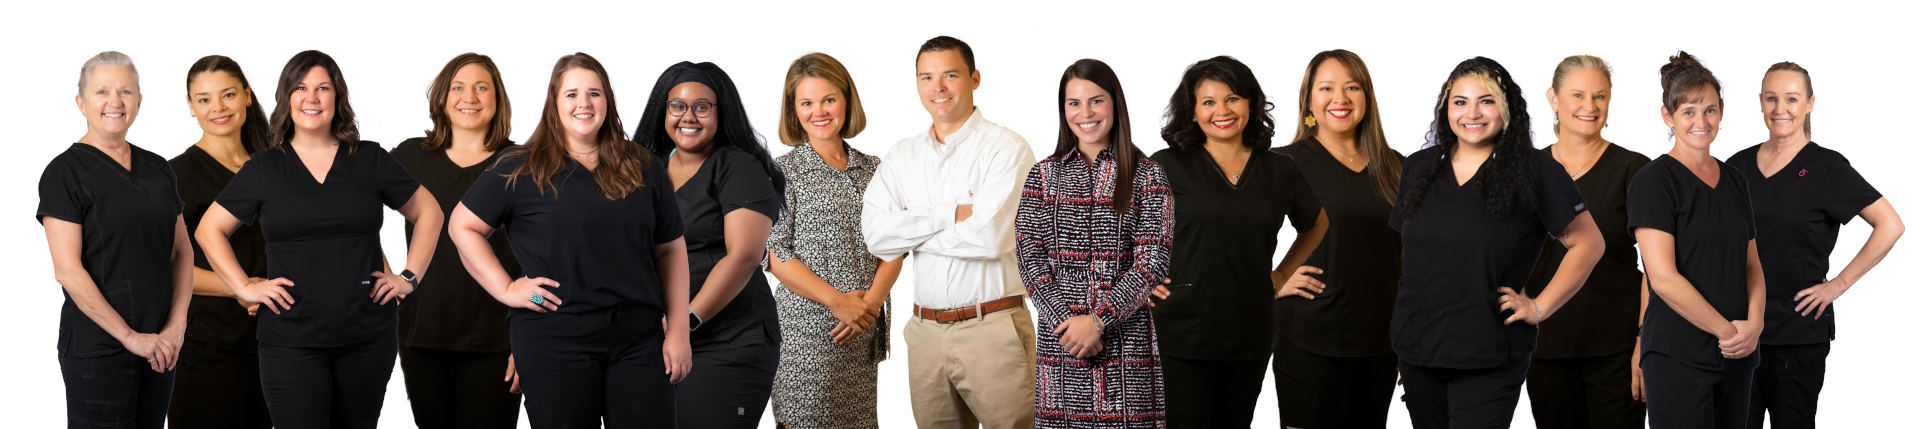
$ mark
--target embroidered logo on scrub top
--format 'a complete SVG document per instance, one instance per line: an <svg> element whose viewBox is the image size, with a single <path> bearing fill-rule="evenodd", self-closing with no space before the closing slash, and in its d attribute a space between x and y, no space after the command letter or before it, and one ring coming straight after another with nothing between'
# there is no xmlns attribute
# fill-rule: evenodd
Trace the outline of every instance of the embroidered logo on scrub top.
<svg viewBox="0 0 1920 429"><path fill-rule="evenodd" d="M1798 176L1802 177L1806 176L1808 172L1807 170L1803 168L1803 169L1798 172Z"/></svg>

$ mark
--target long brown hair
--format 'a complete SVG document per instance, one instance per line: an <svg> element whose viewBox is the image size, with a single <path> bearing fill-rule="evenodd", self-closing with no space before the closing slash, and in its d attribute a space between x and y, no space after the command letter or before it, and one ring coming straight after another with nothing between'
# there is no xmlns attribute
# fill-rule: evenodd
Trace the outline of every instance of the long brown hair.
<svg viewBox="0 0 1920 429"><path fill-rule="evenodd" d="M597 133L599 163L591 174L600 187L602 196L612 200L622 199L637 188L644 187L644 171L654 159L636 144L628 140L619 119L615 95L605 68L595 59L586 53L576 53L559 58L551 73L548 93L539 122L523 149L511 151L501 158L524 156L527 160L512 172L507 173L507 186L511 187L519 176L528 175L543 194L550 188L558 198L558 187L552 183L553 176L567 166L566 141L562 134L564 113L558 111L557 102L562 75L572 69L584 69L597 73L606 101L606 109L597 113L606 116Z"/></svg>
<svg viewBox="0 0 1920 429"><path fill-rule="evenodd" d="M1361 121L1355 131L1355 140L1358 151L1367 157L1368 165L1365 169L1377 195L1391 203L1397 196L1402 163L1388 144L1383 129L1372 79L1366 65L1358 55L1343 49L1318 52L1310 61L1303 76L1299 94L1299 118L1294 122L1300 124L1293 141L1300 143L1324 144L1315 139L1316 127L1306 125L1305 120L1312 112L1310 104L1313 77L1319 66L1329 60L1338 61L1347 67L1364 92L1366 108Z"/></svg>
<svg viewBox="0 0 1920 429"><path fill-rule="evenodd" d="M1055 151L1052 157L1077 156L1079 138L1074 134L1064 109L1066 98L1066 86L1072 79L1082 79L1093 83L1110 94L1113 119L1108 137L1110 149L1115 156L1116 168L1111 207L1117 212L1124 213L1128 210L1133 192L1135 172L1138 161L1147 157L1133 142L1130 132L1131 128L1125 96L1116 74L1106 63L1092 59L1081 59L1069 66L1062 75L1057 97L1056 110L1059 114L1059 134Z"/></svg>
<svg viewBox="0 0 1920 429"><path fill-rule="evenodd" d="M266 149L284 148L294 134L294 126L291 117L295 108L290 102L290 95L294 88L309 70L317 67L327 71L335 95L333 116L330 125L330 133L341 145L346 146L347 156L351 157L355 154L360 137L354 112L349 102L348 86L338 65L332 57L318 50L307 50L294 55L282 70L275 93L275 109L270 118L274 137L266 142Z"/></svg>
<svg viewBox="0 0 1920 429"><path fill-rule="evenodd" d="M487 151L497 151L510 145L509 138L511 109L504 82L496 65L488 56L474 53L464 53L451 59L435 78L428 89L429 111L433 127L427 133L420 145L423 150L434 151L450 148L452 138L451 121L446 112L446 105L450 94L452 81L459 70L468 65L480 65L490 76L492 88L491 93L495 101L495 110L482 144Z"/></svg>

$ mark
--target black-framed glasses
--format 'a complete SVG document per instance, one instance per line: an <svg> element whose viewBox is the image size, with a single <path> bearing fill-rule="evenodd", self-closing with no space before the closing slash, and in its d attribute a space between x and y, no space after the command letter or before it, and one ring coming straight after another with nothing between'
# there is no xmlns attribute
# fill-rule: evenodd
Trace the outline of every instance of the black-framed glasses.
<svg viewBox="0 0 1920 429"><path fill-rule="evenodd" d="M690 104L683 100L679 99L669 100L667 105L670 115L677 118L685 116L690 109L697 118L707 118L711 116L718 104L704 101L696 102Z"/></svg>

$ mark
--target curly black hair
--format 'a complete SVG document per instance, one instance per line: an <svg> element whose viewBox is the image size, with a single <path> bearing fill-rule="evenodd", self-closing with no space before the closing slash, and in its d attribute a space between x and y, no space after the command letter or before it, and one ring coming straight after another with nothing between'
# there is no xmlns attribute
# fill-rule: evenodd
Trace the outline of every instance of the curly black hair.
<svg viewBox="0 0 1920 429"><path fill-rule="evenodd" d="M1441 158L1432 162L1419 163L1408 176L1411 180L1401 185L1410 187L1399 204L1409 215L1417 210L1427 191L1440 173L1440 167L1459 145L1458 137L1450 128L1447 102L1454 84L1463 78L1483 79L1493 85L1489 90L1504 94L1506 126L1495 140L1493 154L1483 167L1476 180L1476 188L1485 201L1484 211L1490 215L1505 216L1532 206L1535 174L1530 159L1536 150L1532 142L1531 124L1522 90L1505 68L1493 60L1482 56L1462 61L1455 67L1442 87L1436 103L1426 146L1437 150ZM1455 180L1448 176L1442 180Z"/></svg>
<svg viewBox="0 0 1920 429"><path fill-rule="evenodd" d="M1226 84L1234 93L1247 99L1251 112L1242 135L1242 143L1255 150L1265 150L1271 147L1275 133L1274 121L1271 112L1274 107L1268 100L1254 74L1247 65L1232 57L1223 55L1196 62L1186 69L1179 85L1172 95L1165 113L1166 122L1161 131L1161 136L1172 148L1184 152L1204 145L1206 136L1198 124L1193 121L1197 88L1203 81L1212 80Z"/></svg>

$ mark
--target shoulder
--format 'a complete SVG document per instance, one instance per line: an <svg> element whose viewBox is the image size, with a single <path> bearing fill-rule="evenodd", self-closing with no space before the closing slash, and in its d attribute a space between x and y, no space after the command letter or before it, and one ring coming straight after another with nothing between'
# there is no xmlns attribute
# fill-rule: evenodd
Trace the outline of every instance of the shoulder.
<svg viewBox="0 0 1920 429"><path fill-rule="evenodd" d="M398 159L408 159L416 157L426 152L421 146L424 141L424 137L415 137L403 141L397 145L391 150L391 154Z"/></svg>
<svg viewBox="0 0 1920 429"><path fill-rule="evenodd" d="M43 172L43 180L50 177L67 175L78 176L86 174L99 166L97 162L92 162L88 154L83 152L79 144L74 144L49 161Z"/></svg>
<svg viewBox="0 0 1920 429"><path fill-rule="evenodd" d="M1429 146L1416 151L1412 155L1407 155L1404 159L1404 164L1408 166L1425 164L1437 162L1441 156L1441 149L1437 146Z"/></svg>
<svg viewBox="0 0 1920 429"><path fill-rule="evenodd" d="M1802 150L1803 154L1808 160L1825 164L1831 164L1850 165L1849 159L1839 152L1811 142Z"/></svg>
<svg viewBox="0 0 1920 429"><path fill-rule="evenodd" d="M490 171L509 172L518 168L527 161L527 146L515 145L500 150L496 155L496 159L493 165L487 168Z"/></svg>
<svg viewBox="0 0 1920 429"><path fill-rule="evenodd" d="M1296 164L1304 164L1310 160L1318 157L1319 151L1314 150L1314 143L1309 139L1302 140L1293 142L1287 145L1270 149L1273 153L1288 157Z"/></svg>
<svg viewBox="0 0 1920 429"><path fill-rule="evenodd" d="M1729 164L1740 165L1757 164L1757 153L1762 144L1755 144L1755 145L1745 148L1726 158L1725 163Z"/></svg>
<svg viewBox="0 0 1920 429"><path fill-rule="evenodd" d="M1149 159L1141 159L1137 161L1135 169L1135 183L1163 183L1166 181L1164 169L1156 161Z"/></svg>
<svg viewBox="0 0 1920 429"><path fill-rule="evenodd" d="M1609 163L1621 166L1633 170L1637 170L1652 161L1645 155L1626 148L1618 144L1611 144L1608 150L1613 155L1609 157Z"/></svg>
<svg viewBox="0 0 1920 429"><path fill-rule="evenodd" d="M1155 152L1148 158L1156 163L1164 165L1177 163L1183 156L1183 152L1173 147L1168 147Z"/></svg>
<svg viewBox="0 0 1920 429"><path fill-rule="evenodd" d="M192 165L191 163L204 152L196 145L190 145L178 155L168 160L169 164L176 169L180 169L184 166Z"/></svg>
<svg viewBox="0 0 1920 429"><path fill-rule="evenodd" d="M163 169L171 175L172 173L172 165L169 160L158 154L135 145L130 145L133 160L137 163L142 163L151 164Z"/></svg>
<svg viewBox="0 0 1920 429"><path fill-rule="evenodd" d="M354 143L355 147L356 153L378 153L391 155L387 150L381 147L379 143L371 141L362 140Z"/></svg>

